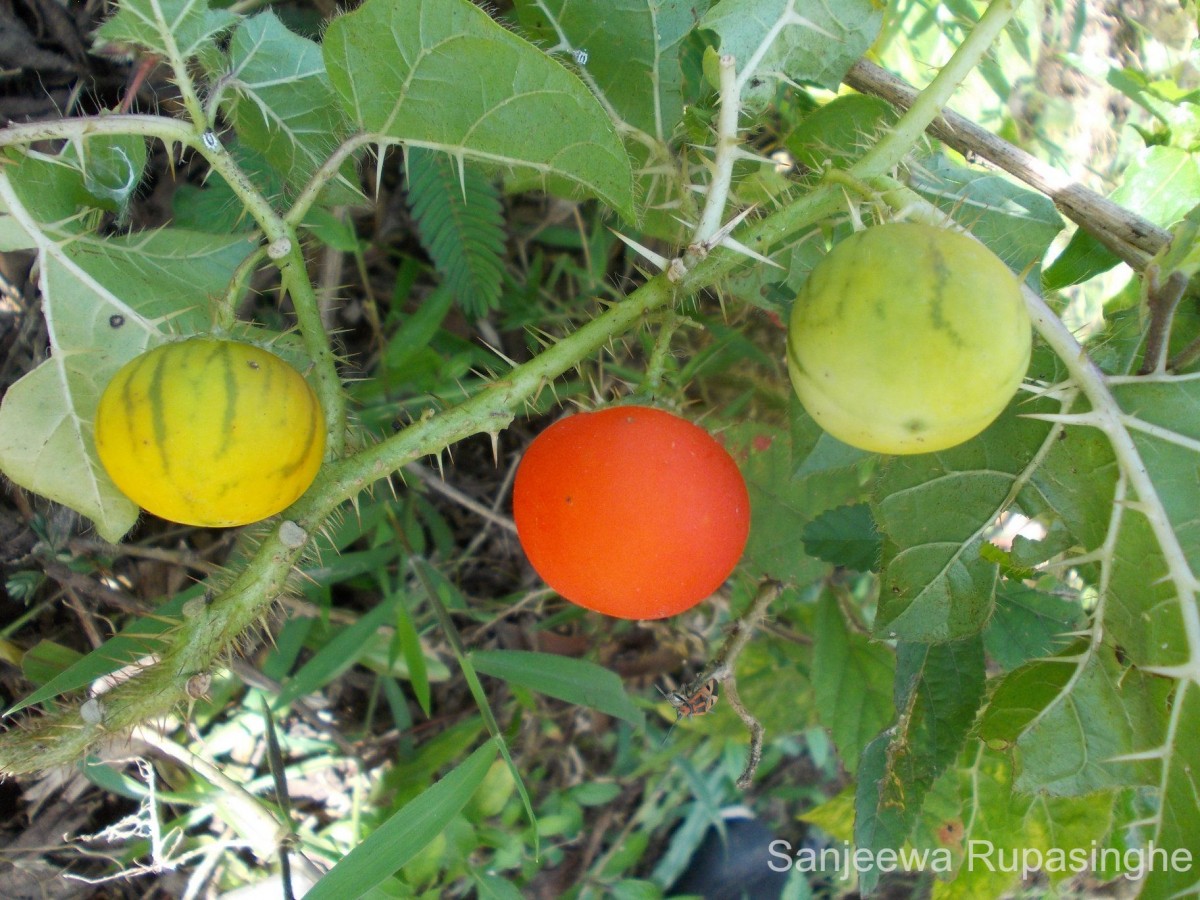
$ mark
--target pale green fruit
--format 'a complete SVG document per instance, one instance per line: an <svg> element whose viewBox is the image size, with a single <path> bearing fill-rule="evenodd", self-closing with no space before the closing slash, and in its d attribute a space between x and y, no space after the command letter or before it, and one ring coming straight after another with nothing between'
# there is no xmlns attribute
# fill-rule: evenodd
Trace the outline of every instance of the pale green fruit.
<svg viewBox="0 0 1200 900"><path fill-rule="evenodd" d="M847 444L879 453L910 454L942 450L964 442L982 432L1008 404L1028 369L1031 350L1031 324L1016 276L986 247L965 235L923 224L899 223L873 227L841 241L814 269L796 301L790 321L787 358L790 377L804 408L826 431Z"/></svg>

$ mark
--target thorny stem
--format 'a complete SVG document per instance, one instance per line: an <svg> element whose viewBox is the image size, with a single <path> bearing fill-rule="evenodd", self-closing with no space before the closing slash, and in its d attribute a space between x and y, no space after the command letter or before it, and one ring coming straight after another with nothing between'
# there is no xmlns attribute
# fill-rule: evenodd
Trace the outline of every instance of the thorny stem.
<svg viewBox="0 0 1200 900"><path fill-rule="evenodd" d="M737 155L738 141L738 115L740 99L734 57L727 54L721 56L719 62L719 109L717 123L714 168L700 221L693 237L693 244L703 245L713 237L720 229L727 197L731 186L734 163Z"/></svg>

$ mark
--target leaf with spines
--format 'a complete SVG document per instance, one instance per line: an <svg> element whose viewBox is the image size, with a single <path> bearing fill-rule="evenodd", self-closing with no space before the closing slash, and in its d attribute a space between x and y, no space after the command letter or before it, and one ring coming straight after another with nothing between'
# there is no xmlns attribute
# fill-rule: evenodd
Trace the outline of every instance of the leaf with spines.
<svg viewBox="0 0 1200 900"><path fill-rule="evenodd" d="M473 165L465 165L460 169L449 156L413 146L406 154L408 200L420 241L461 309L470 317L479 318L499 305L504 268L504 230L498 193L492 182Z"/></svg>
<svg viewBox="0 0 1200 900"><path fill-rule="evenodd" d="M942 452L891 459L876 482L872 507L884 541L879 613L874 626L877 636L922 641L952 640L980 632L992 612L998 580L998 567L981 556L980 547L991 525L1005 509L1015 485L1034 470L1039 437L1044 441L1049 433L1045 426L1017 418L1011 407L976 440Z"/></svg>
<svg viewBox="0 0 1200 900"><path fill-rule="evenodd" d="M1020 790L1058 796L1079 796L1132 783L1154 784L1159 767L1148 760L1121 760L1157 745L1164 731L1166 698L1172 682L1122 668L1109 648L1088 649L1080 661L1036 661L1013 672L1001 682L980 725L980 734L983 740L1017 746L1020 769L1015 785Z"/></svg>
<svg viewBox="0 0 1200 900"><path fill-rule="evenodd" d="M1064 223L1050 199L991 172L982 172L953 164L942 155L919 159L911 167L908 176L909 185L968 229L1015 272L1026 273L1034 286L1040 282L1040 263L1055 236L1063 229Z"/></svg>
<svg viewBox="0 0 1200 900"><path fill-rule="evenodd" d="M98 40L137 45L157 55L170 59L178 57L185 62L205 51L218 35L236 23L239 16L225 9L212 9L206 0L121 0L116 15L103 24L97 32Z"/></svg>
<svg viewBox="0 0 1200 900"><path fill-rule="evenodd" d="M604 4L572 3L567 0L519 0L516 4L519 23L553 54L586 53L586 61L577 66L581 78L601 100L611 116L664 144L670 141L684 113L683 74L680 59L681 43L694 24L695 4L681 0L610 0Z"/></svg>
<svg viewBox="0 0 1200 900"><path fill-rule="evenodd" d="M720 53L734 55L743 102L760 106L775 94L778 79L814 83L831 90L837 87L848 70L865 52L878 33L882 20L882 6L869 0L845 0L835 5L819 0L720 0L702 18L700 26L716 33L720 39Z"/></svg>
<svg viewBox="0 0 1200 900"><path fill-rule="evenodd" d="M632 174L628 158L615 129L600 104L577 77L537 48L499 25L468 0L427 0L421 3L391 3L386 0L368 0L360 8L332 20L322 45L330 78L348 114L360 128L385 140L439 150L457 158L472 158L498 168L533 173L548 182L570 183L577 192L598 198L626 216L633 215Z"/></svg>
<svg viewBox="0 0 1200 900"><path fill-rule="evenodd" d="M214 74L223 92L223 109L233 122L240 140L257 151L279 172L288 188L295 192L301 189L349 131L349 125L329 81L319 45L290 31L272 12L263 12L242 22L233 33L229 42L227 70ZM352 158L326 187L324 201L331 204L353 203L360 199Z"/></svg>

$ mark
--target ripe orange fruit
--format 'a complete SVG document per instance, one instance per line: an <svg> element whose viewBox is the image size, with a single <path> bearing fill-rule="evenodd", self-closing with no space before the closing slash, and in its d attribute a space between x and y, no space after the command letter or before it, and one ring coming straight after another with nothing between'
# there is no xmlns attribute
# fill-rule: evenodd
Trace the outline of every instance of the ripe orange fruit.
<svg viewBox="0 0 1200 900"><path fill-rule="evenodd" d="M678 614L705 599L723 583L739 561L748 536L750 512L747 488L734 460L707 431L671 413L648 407L621 406L571 416L550 426L532 442L520 463L514 485L514 516L521 544L536 572L564 598L594 611L625 619L654 619Z"/></svg>

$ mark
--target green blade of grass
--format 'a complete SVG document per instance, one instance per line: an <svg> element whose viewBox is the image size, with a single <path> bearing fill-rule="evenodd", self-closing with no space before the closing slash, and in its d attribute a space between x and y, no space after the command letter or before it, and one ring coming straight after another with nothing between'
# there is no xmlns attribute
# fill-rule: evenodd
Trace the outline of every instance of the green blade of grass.
<svg viewBox="0 0 1200 900"><path fill-rule="evenodd" d="M577 705L590 707L628 722L636 727L644 726L644 712L631 701L618 675L609 670L589 661L545 653L511 650L472 651L470 657L477 671Z"/></svg>
<svg viewBox="0 0 1200 900"><path fill-rule="evenodd" d="M491 739L480 747L458 766L395 813L332 868L306 895L307 900L341 900L365 894L401 868L435 838L462 809L484 779L495 756L497 740Z"/></svg>

